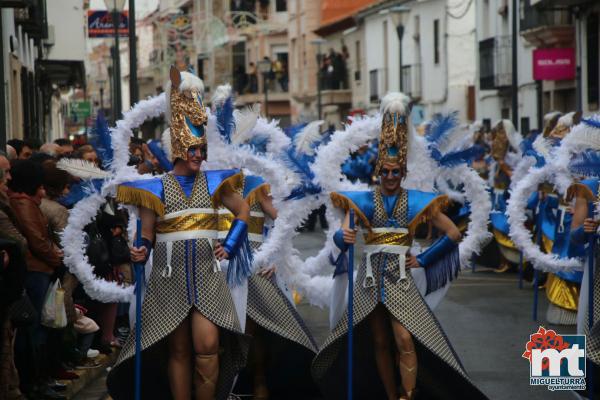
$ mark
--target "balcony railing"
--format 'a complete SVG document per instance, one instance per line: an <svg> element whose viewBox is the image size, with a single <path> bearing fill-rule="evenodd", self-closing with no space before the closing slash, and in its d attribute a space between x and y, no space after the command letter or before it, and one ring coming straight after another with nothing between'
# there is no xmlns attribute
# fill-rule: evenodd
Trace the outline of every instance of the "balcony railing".
<svg viewBox="0 0 600 400"><path fill-rule="evenodd" d="M421 98L422 93L421 72L421 64L415 64L411 65L404 65L402 68L402 89L405 94L409 95L412 99L417 99Z"/></svg>
<svg viewBox="0 0 600 400"><path fill-rule="evenodd" d="M480 86L481 90L491 90L509 86L511 83L512 74L511 65L511 36L507 35L485 39L479 42Z"/></svg>
<svg viewBox="0 0 600 400"><path fill-rule="evenodd" d="M534 7L529 4L531 0L525 0L526 2L520 21L519 27L521 32L532 29L543 27L550 27L571 25L571 13L566 9L562 10L552 9L548 9L541 7Z"/></svg>

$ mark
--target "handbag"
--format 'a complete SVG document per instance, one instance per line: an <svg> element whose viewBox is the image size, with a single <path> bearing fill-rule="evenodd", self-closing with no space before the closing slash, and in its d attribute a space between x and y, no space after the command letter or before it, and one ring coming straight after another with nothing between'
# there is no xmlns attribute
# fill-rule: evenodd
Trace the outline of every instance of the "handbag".
<svg viewBox="0 0 600 400"><path fill-rule="evenodd" d="M61 286L59 278L48 288L42 310L41 324L47 327L58 329L63 328L67 326L67 320L64 299L64 290Z"/></svg>
<svg viewBox="0 0 600 400"><path fill-rule="evenodd" d="M36 321L37 317L37 313L26 292L24 290L21 297L10 305L7 310L7 314L13 326L18 327L24 327L28 326L32 324Z"/></svg>
<svg viewBox="0 0 600 400"><path fill-rule="evenodd" d="M87 230L89 239L86 250L86 254L90 262L94 267L94 273L98 276L104 278L113 270L110 261L110 252L106 242L100 233L95 223L91 223L86 229Z"/></svg>

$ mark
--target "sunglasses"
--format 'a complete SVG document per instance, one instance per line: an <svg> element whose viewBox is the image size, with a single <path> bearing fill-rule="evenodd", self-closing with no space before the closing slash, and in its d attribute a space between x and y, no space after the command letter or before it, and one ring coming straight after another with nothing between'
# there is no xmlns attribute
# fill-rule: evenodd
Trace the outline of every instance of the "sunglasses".
<svg viewBox="0 0 600 400"><path fill-rule="evenodd" d="M196 156L205 159L207 155L207 147L205 146L201 146L197 147L188 149L188 157L192 157Z"/></svg>
<svg viewBox="0 0 600 400"><path fill-rule="evenodd" d="M399 177L401 172L399 168L390 169L384 168L380 170L380 175L386 177L384 176L389 176L390 172L391 173L393 177Z"/></svg>

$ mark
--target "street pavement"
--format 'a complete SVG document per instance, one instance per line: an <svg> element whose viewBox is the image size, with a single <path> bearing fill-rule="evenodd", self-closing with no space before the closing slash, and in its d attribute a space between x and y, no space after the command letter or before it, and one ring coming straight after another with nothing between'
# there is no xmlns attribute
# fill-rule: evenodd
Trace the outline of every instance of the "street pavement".
<svg viewBox="0 0 600 400"><path fill-rule="evenodd" d="M487 268L479 267L473 272L469 269L461 272L458 280L454 281L435 313L464 366L477 386L492 399L503 400L529 399L533 400L576 399L570 392L550 392L544 387L530 387L529 382L529 362L521 357L530 334L536 332L539 326L556 329L557 333L569 334L575 331L574 327L556 327L545 323L546 297L542 291L539 296L538 322L532 320L533 290L530 283L524 282L523 290L518 288L518 278L516 273L497 274ZM297 308L320 345L328 335L328 310L312 306L303 301ZM304 258L318 253L326 237L321 231L299 234L294 240L294 244ZM101 399L105 396L104 382L101 378L77 396L77 400ZM360 243L357 247L357 259L360 255Z"/></svg>

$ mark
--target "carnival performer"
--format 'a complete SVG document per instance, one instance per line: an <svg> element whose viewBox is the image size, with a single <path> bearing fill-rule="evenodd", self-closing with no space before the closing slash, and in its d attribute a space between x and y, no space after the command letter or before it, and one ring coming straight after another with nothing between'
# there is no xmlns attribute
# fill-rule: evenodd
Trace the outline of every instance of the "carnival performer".
<svg viewBox="0 0 600 400"><path fill-rule="evenodd" d="M240 285L249 273L251 258L247 236L249 206L236 191L242 176L235 170L199 171L207 156L205 126L208 117L201 98L203 82L192 74L171 67L167 93L167 114L170 119L170 131L163 139L174 166L173 171L160 177L125 183L117 188L117 201L139 207L142 224L142 246L131 248L133 262L145 262L153 251L153 265L142 307L141 332L143 371L142 398L157 398L191 399L193 392L196 399L226 399L231 391L235 375L246 363L248 340L241 328L230 286ZM116 364L110 373L107 382L111 396L116 399L133 399L134 337L133 332L127 340ZM218 242L218 214L216 209L221 206L229 209L235 217L223 243ZM229 258L227 273L221 270L220 262Z"/></svg>
<svg viewBox="0 0 600 400"><path fill-rule="evenodd" d="M294 399L304 399L316 394L316 388L310 376L310 363L317 351L316 343L295 308L285 284L278 279L275 265L270 265L257 271L248 278L248 291L246 333L252 336L248 366L241 372L234 393L253 393L255 399L279 398ZM240 150L239 146L252 150L259 157L267 157L267 144L275 133L260 132L260 128L244 128L245 115L249 115L249 111L234 113L233 101L230 85L224 85L216 90L217 95L212 102L215 109L217 127L224 146L231 155ZM275 221L278 211L274 206L269 184L260 176L244 174L242 184L236 190L250 206L250 217L248 223L248 237L253 251L259 251L267 231L265 220ZM226 235L233 221L233 215L226 209L219 209L219 235ZM235 160L235 155L228 159ZM294 365L293 370L288 367Z"/></svg>
<svg viewBox="0 0 600 400"><path fill-rule="evenodd" d="M508 198L508 189L510 185L514 167L520 157L520 150L521 136L515 129L512 123L508 120L500 120L492 130L491 159L489 177L490 186L492 189L492 212L490 216L493 233L502 256L501 264L497 272L507 272L511 267L519 262L519 254L508 235L509 231L509 227L505 213L506 209L506 202Z"/></svg>
<svg viewBox="0 0 600 400"><path fill-rule="evenodd" d="M552 184L543 183L540 188L537 224L542 248L547 254L555 254L559 257L576 256L581 256L582 251L574 251L569 242L572 218L568 196L560 196ZM547 275L545 286L546 295L549 301L546 318L549 323L563 325L576 325L577 311L580 287L583 274L581 271L559 271ZM553 150L557 149L561 142L574 126L578 124L581 118L581 113L571 112L557 119L551 131L547 134L544 142L550 142L545 145L536 145L540 139L533 143L540 151L544 157L548 158ZM556 117L550 117L551 124Z"/></svg>
<svg viewBox="0 0 600 400"><path fill-rule="evenodd" d="M412 274L413 268L425 268L428 292L435 291L454 278L460 267L457 242L461 239L460 232L443 211L449 203L448 197L420 191L403 189L402 183L407 171L407 154L412 129L409 119L409 98L401 93L390 93L383 98L381 105L382 122L375 173L381 181L373 190L332 193L331 198L334 205L347 213L342 228L334 236L335 244L343 251L356 242L357 230L350 228L350 209L356 213L356 222L362 228L366 245L354 288L353 309L355 352L353 363L357 366L353 384L355 398L377 398L398 399L395 377L398 368L401 378L401 399L411 399L415 397L418 376L419 392L426 398L486 398L471 382L445 334L416 287ZM313 374L326 398L339 399L346 397L346 386L329 382L344 382L347 360L344 351L348 327L346 312L330 334L313 363ZM441 236L435 243L417 257L409 253L415 232L423 224L431 224ZM383 388L375 383L383 383Z"/></svg>

